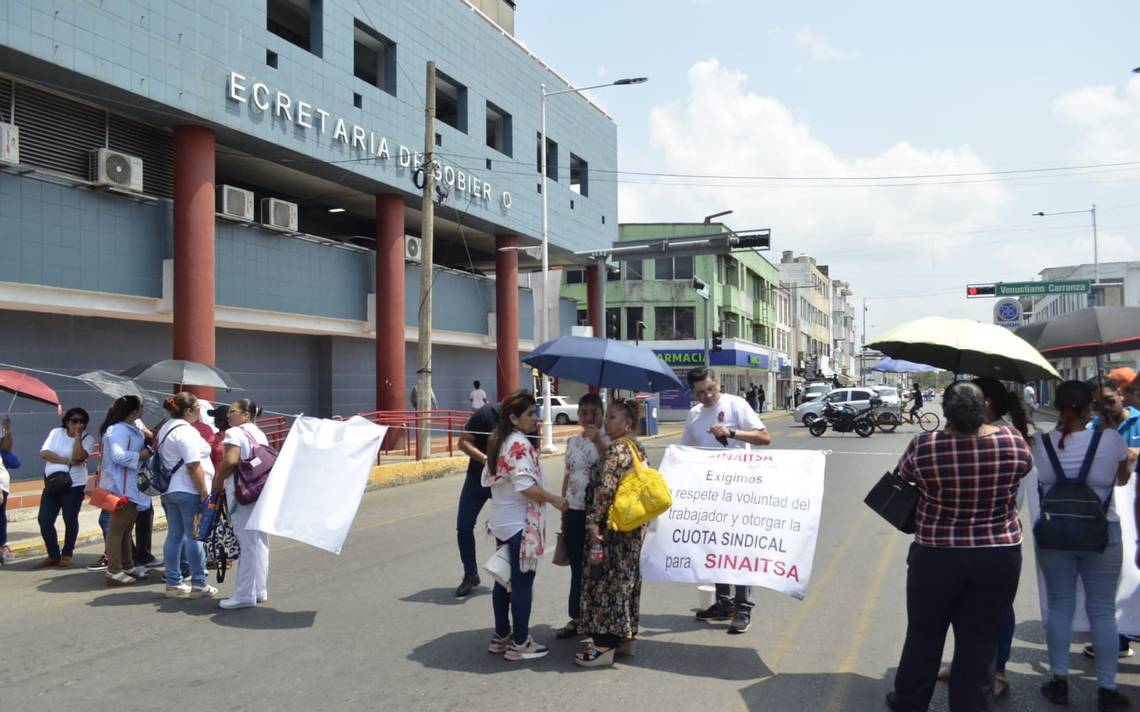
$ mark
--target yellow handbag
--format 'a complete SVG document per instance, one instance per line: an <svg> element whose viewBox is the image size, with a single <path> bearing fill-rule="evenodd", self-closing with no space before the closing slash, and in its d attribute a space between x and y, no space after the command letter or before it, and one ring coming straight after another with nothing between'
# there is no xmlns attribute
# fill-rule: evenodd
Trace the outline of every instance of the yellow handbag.
<svg viewBox="0 0 1140 712"><path fill-rule="evenodd" d="M624 532L633 531L648 523L671 507L672 499L664 477L656 470L646 465L640 460L637 450L632 444L627 442L632 458L632 469L625 474L618 487L607 517L609 529Z"/></svg>

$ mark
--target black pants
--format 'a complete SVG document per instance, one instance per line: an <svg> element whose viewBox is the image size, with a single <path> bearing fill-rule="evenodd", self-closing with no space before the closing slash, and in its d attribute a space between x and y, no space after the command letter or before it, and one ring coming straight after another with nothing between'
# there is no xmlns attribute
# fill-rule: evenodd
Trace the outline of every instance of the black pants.
<svg viewBox="0 0 1140 712"><path fill-rule="evenodd" d="M1022 561L1020 546L964 549L935 548L912 544L908 558L907 593L907 634L895 680L895 703L892 708L898 712L924 712L928 708L935 686L948 627L953 626L955 643L949 691L949 707L952 712L978 712L989 709L984 690L988 682L988 669L992 663L1001 627L1016 594Z"/></svg>
<svg viewBox="0 0 1140 712"><path fill-rule="evenodd" d="M737 611L749 615L755 603L751 599L751 586L735 585L735 596L731 595L733 586L732 584L721 584L719 583L715 585L716 591L716 601L724 607L733 607Z"/></svg>
<svg viewBox="0 0 1140 712"><path fill-rule="evenodd" d="M154 507L152 506L145 510L139 511L134 526L134 549L133 553L136 565L150 565L157 557L151 552L154 515Z"/></svg>
<svg viewBox="0 0 1140 712"><path fill-rule="evenodd" d="M571 509L562 513L562 530L564 542L570 563L571 579L568 600L568 607L569 617L573 620L579 620L580 614L581 585L583 564L585 553L586 529L585 525L586 515L585 510L575 510Z"/></svg>
<svg viewBox="0 0 1140 712"><path fill-rule="evenodd" d="M480 475L473 476L469 474L465 479L459 498L456 527L457 533L457 542L465 578L475 578L478 574L478 563L476 559L476 543L474 531L479 513L490 498L490 489L481 485Z"/></svg>

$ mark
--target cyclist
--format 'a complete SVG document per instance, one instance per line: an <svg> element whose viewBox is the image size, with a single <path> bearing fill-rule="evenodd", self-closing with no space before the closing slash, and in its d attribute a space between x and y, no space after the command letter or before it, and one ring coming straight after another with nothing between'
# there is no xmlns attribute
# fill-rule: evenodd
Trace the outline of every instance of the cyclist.
<svg viewBox="0 0 1140 712"><path fill-rule="evenodd" d="M913 404L909 412L910 420L911 423L917 422L918 417L923 406L923 394L917 382L914 386L912 396L913 400Z"/></svg>

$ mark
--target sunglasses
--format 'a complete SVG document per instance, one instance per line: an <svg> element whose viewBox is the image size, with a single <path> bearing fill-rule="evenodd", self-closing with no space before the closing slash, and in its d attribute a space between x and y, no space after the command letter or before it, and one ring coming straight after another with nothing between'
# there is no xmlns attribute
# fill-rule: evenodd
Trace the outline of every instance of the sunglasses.
<svg viewBox="0 0 1140 712"><path fill-rule="evenodd" d="M86 424L88 421L85 419L77 417L69 418L69 423L73 423Z"/></svg>

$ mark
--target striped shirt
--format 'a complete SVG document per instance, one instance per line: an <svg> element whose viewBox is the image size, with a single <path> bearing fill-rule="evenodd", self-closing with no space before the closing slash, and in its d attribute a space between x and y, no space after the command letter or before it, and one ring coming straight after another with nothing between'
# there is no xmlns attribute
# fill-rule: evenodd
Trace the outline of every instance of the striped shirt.
<svg viewBox="0 0 1140 712"><path fill-rule="evenodd" d="M1031 451L1022 436L1012 428L997 425L998 430L988 435L966 436L940 431L919 434L910 442L899 463L899 474L903 479L916 484L920 492L916 513L916 543L929 547L973 548L1019 545L1023 537L1016 500L1019 482L1033 467Z"/></svg>

